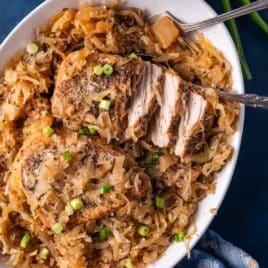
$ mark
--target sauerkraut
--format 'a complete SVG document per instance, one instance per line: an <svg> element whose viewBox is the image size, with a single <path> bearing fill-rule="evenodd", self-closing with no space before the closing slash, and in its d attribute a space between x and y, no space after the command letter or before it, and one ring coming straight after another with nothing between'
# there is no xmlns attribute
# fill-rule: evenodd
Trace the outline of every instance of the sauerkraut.
<svg viewBox="0 0 268 268"><path fill-rule="evenodd" d="M66 131L69 126L54 118L51 112L50 98L55 87L54 80L61 62L70 53L84 48L85 53L99 52L124 55L134 52L138 54L150 55L155 62L162 63L174 69L183 79L202 85L217 87L228 91L232 84L230 65L223 56L201 33L195 41L181 34L168 46L161 38L161 33L155 34L156 28L152 29L152 25L146 21L142 10L135 8L128 9L115 5L110 7L85 5L78 10L72 9L64 10L51 19L49 24L38 30L35 42L40 50L35 54L30 54L24 49L8 63L0 78L0 209L1 213L0 224L0 248L3 262L14 267L125 267L125 263L130 263L135 267L143 267L160 257L174 238L174 234L180 231L187 232L187 228L191 225L200 200L208 193L213 193L215 186L215 172L220 170L230 158L233 152L229 142L236 129L236 124L239 114L239 106L231 102L219 100L214 91L201 92L217 112L217 119L210 131L205 148L193 155L187 163L181 163L179 159L166 150L154 147L146 136L135 142L128 141L120 144L110 138L108 118L104 117L100 118L108 128L100 134L108 139L115 148L119 148L135 159L140 159L145 154L158 152L161 158L152 165L143 167L152 181L154 194L163 196L166 206L159 210L154 209L153 202L148 202L139 209L129 203L126 209L121 211L122 215L131 213L152 231L145 237L137 235L137 224L129 217L127 227L123 217L110 215L99 220L77 225L58 235L54 235L44 227L42 222L33 215L27 203L27 197L20 184L20 175L16 170L14 159L19 159L23 151L19 148L34 141L44 128L50 126ZM111 234L106 241L92 242L100 230L101 225L109 226ZM114 167L113 175L118 182L123 180L122 158L118 158ZM83 58L79 58L81 52L67 71L75 72L82 69L84 63ZM20 245L20 240L25 232L32 234L30 246L24 249ZM46 259L39 257L40 250L45 247L50 251ZM46 195L47 200L55 207L56 197L52 195ZM113 94L112 89L96 95L96 99L103 98L104 94ZM46 170L44 176L52 176L54 170ZM111 168L108 164L102 163L104 168ZM125 188L129 187L129 182L125 181Z"/></svg>

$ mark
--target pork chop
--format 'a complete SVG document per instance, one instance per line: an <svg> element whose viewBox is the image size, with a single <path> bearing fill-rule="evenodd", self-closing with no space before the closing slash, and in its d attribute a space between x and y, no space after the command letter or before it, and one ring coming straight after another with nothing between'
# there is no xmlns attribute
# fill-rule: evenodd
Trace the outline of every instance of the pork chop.
<svg viewBox="0 0 268 268"><path fill-rule="evenodd" d="M130 202L142 202L150 197L151 185L149 177L142 171L131 157L96 139L88 139L85 137L78 137L76 133L65 133L67 134L56 135L52 138L39 137L30 144L22 148L21 155L20 164L22 186L27 198L31 210L48 229L57 221L67 223L62 219L66 219L65 207L73 198L79 198L84 202L84 207L68 219L70 224L78 224L99 219L119 210L125 206ZM71 159L67 160L63 157L63 152L69 152L71 155ZM107 193L101 194L100 188L109 185Z"/></svg>
<svg viewBox="0 0 268 268"><path fill-rule="evenodd" d="M89 124L94 125L100 128L100 134L110 130L112 138L118 138L127 126L127 106L132 90L134 84L141 71L141 67L140 60L131 58L105 54L96 54L84 56L84 51L82 50L80 55L84 61L81 68L77 71L73 66L77 60L77 51L70 54L62 63L59 69L56 79L56 85L52 99L52 112L55 117L69 121L74 125L78 125ZM94 66L103 65L108 64L113 67L113 73L110 75L98 75L94 73ZM103 100L107 100L111 102L110 109L104 110L99 108L99 103Z"/></svg>

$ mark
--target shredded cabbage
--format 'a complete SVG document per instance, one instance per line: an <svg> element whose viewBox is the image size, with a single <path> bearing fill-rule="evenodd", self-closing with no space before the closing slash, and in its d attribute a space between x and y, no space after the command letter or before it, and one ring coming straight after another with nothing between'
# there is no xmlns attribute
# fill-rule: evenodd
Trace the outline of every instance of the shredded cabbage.
<svg viewBox="0 0 268 268"><path fill-rule="evenodd" d="M54 78L57 74L58 81L65 81L69 76L80 72L86 63L86 58L96 51L124 55L134 52L152 55L155 62L163 62L175 70L183 79L204 85L215 86L227 90L231 88L231 66L203 35L199 35L196 41L180 35L167 47L158 43L150 23L146 21L141 10L135 8L125 9L118 6L96 6L84 5L79 10L67 9L58 14L44 27L38 30L36 42L40 51L32 56L23 50L9 62L0 79L0 213L0 249L4 262L14 267L124 267L125 260L129 258L135 267L142 267L160 257L168 246L174 234L181 230L186 230L191 225L200 200L215 189L215 172L221 169L233 154L229 141L231 136L235 131L240 108L236 104L218 99L212 91L201 92L210 103L216 116L214 124L208 133L206 142L209 148L202 148L184 163L167 151L154 147L146 137L133 142L128 141L119 145L119 141L114 141L111 118L107 112L101 113L92 125L107 142L111 142L116 148L135 159L141 157L144 152L160 152L160 160L148 172L154 187L155 194L161 194L166 202L166 207L161 210L155 209L153 200L144 202L133 202L126 198L127 205L99 220L77 225L70 225L66 231L56 236L46 227L57 221L67 223L70 216L58 212L65 207L44 178L59 176L59 162L48 158L50 169L43 167L40 171L40 179L36 188L36 195L42 199L30 205L37 207L34 214L29 210L28 197L22 185L20 163L24 153L23 149L33 143L44 139L42 132L43 128L52 125L61 130L74 128L70 122L60 122L51 115L50 96L55 86ZM73 191L79 196L87 186L89 178L103 177L108 170L113 170L110 179L114 181L116 191L132 188L126 177L131 178L137 191L141 184L140 178L126 167L123 169L124 157L118 157L113 164L108 161L100 163L99 169L81 169L78 177L71 179L75 186L66 185L68 191L61 193L64 197ZM24 231L30 232L33 237L27 250L23 250L18 246ZM108 89L96 95L92 101L99 101L105 97L116 98L116 89ZM97 240L99 230L105 225L109 227L112 233L106 241ZM139 237L136 232L139 223L146 224L151 231L148 237ZM42 247L48 248L50 253L47 261L39 260L38 253ZM59 67L64 59L68 67L68 73L63 72ZM70 135L67 142L71 144L79 139L76 135ZM196 230L188 232L187 238L191 237Z"/></svg>

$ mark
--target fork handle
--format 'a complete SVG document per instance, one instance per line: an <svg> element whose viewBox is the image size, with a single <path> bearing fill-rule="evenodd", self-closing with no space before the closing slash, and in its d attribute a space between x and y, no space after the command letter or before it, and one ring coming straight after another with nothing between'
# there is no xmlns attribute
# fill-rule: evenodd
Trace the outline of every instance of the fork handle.
<svg viewBox="0 0 268 268"><path fill-rule="evenodd" d="M267 109L268 111L268 97L264 96L259 96L255 94L237 94L216 90L218 96L227 100L229 100L241 103L251 107Z"/></svg>
<svg viewBox="0 0 268 268"><path fill-rule="evenodd" d="M245 6L235 9L210 19L204 21L191 24L183 24L182 29L185 33L200 29L201 28L207 27L221 22L239 17L247 14L267 8L268 8L268 0L259 0ZM172 17L175 21L179 22L171 13L167 11L168 15Z"/></svg>

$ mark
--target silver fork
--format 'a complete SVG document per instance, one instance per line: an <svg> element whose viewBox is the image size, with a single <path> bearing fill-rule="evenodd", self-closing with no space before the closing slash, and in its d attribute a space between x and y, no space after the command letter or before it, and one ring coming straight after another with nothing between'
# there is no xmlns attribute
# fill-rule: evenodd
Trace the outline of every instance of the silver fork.
<svg viewBox="0 0 268 268"><path fill-rule="evenodd" d="M231 101L238 102L245 105L250 107L267 109L268 111L268 97L264 96L260 96L255 94L240 94L229 92L223 91L219 89L210 87L202 86L190 83L188 84L196 88L205 89L211 89L215 90L215 91L220 98L225 99Z"/></svg>
<svg viewBox="0 0 268 268"><path fill-rule="evenodd" d="M207 89L211 89L215 90L215 91L220 98L225 99L231 101L238 102L247 106L258 108L268 109L268 97L264 96L260 96L255 94L240 94L229 92L223 91L219 89L211 87L197 85L190 82L185 82L191 87L193 87L205 90ZM143 58L143 60L148 60L153 61L153 56L146 54L138 54L139 56Z"/></svg>
<svg viewBox="0 0 268 268"><path fill-rule="evenodd" d="M177 24L181 30L185 33L191 32L199 29L203 28L222 22L248 14L253 12L262 10L268 8L268 0L259 0L242 7L241 7L214 17L213 18L198 22L194 23L183 23L175 16L170 12L166 11L162 13L154 15L149 18L152 22L153 21L160 17L167 16L173 19Z"/></svg>
<svg viewBox="0 0 268 268"><path fill-rule="evenodd" d="M264 96L259 96L255 94L238 94L216 90L217 95L221 98L232 101L238 102L247 105L245 106L250 106L250 107L267 109L268 111L268 97Z"/></svg>

